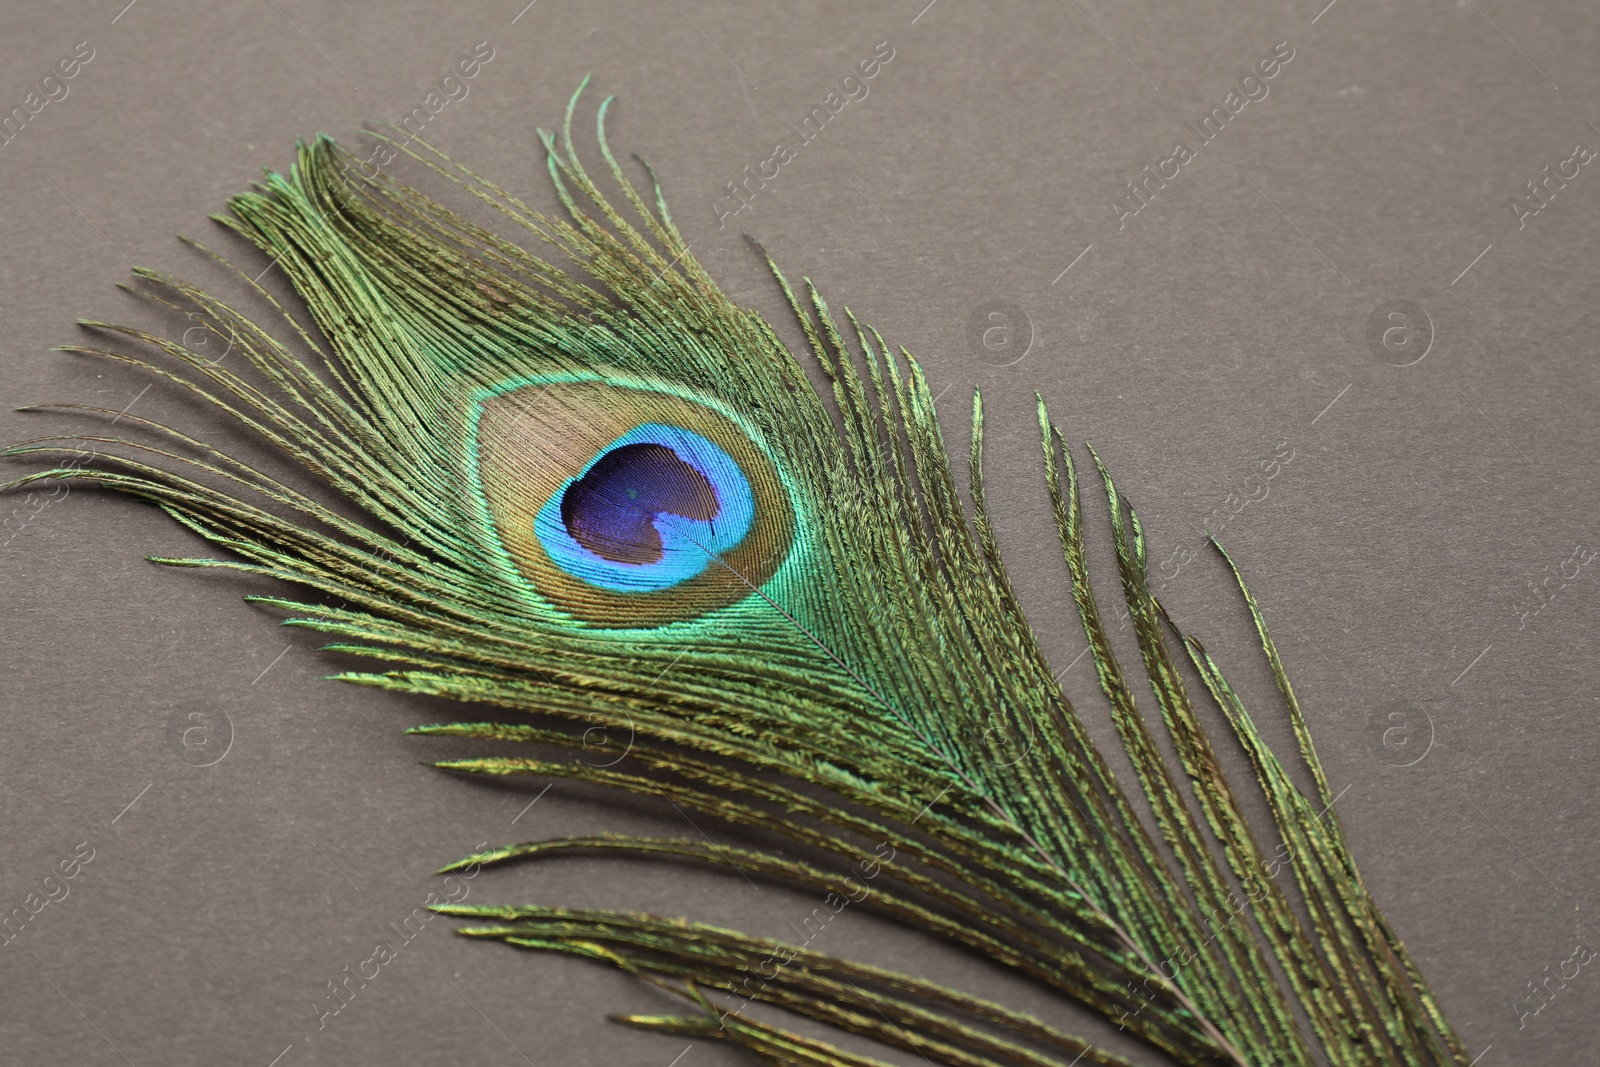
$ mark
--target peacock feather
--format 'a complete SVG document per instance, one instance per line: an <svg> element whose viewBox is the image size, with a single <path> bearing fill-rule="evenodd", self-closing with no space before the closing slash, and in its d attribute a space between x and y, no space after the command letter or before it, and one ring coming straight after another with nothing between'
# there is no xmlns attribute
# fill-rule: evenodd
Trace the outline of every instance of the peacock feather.
<svg viewBox="0 0 1600 1067"><path fill-rule="evenodd" d="M983 499L983 404L973 396L969 494L959 491L925 378L910 354L771 268L800 326L821 391L763 317L728 300L693 257L651 173L642 193L606 145L604 102L594 130L611 198L588 173L574 145L575 93L560 136L542 135L561 215L544 214L417 140L386 139L387 151L468 195L497 226L480 225L362 162L325 136L300 146L296 165L234 198L222 223L272 258L299 294L309 325L251 281L271 329L190 284L142 269L137 290L231 340L231 364L145 331L86 321L114 345L66 350L140 366L281 451L311 477L291 485L180 429L122 414L118 431L26 442L11 453L75 458L9 483L59 479L96 485L150 501L228 557L157 561L265 575L301 592L253 599L380 667L343 681L474 704L482 718L414 730L525 746L438 764L466 774L576 779L663 798L776 848L607 834L504 845L445 868L600 853L660 862L724 865L918 928L1098 1013L1154 1056L1192 1065L1468 1065L1468 1054L1359 877L1297 699L1259 607L1223 549L1271 669L1299 752L1286 764L1269 748L1209 649L1179 628L1150 590L1142 525L1091 448L1088 479L1040 400L1044 473L1071 592L1135 789L1129 789L1057 683L1012 589ZM910 975L679 918L544 906L443 906L467 936L606 962L681 998L678 1014L623 1017L632 1026L731 1042L771 1065L881 1063L774 1024L774 1008L961 1067L1133 1062L1048 1022ZM1139 662L1119 656L1090 580L1082 481L1103 488L1123 606L1134 628ZM578 757L595 729L632 738L625 755L604 764ZM1241 793L1223 770L1222 742L1249 761L1255 788Z"/></svg>

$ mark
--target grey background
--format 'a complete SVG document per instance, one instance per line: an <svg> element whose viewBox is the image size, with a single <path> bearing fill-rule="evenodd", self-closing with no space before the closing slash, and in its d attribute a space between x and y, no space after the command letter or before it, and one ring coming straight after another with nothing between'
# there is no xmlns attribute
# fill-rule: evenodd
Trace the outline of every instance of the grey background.
<svg viewBox="0 0 1600 1067"><path fill-rule="evenodd" d="M209 282L218 272L172 237L187 232L263 268L204 219L268 166L288 166L294 139L322 130L359 144L361 123L403 116L480 40L495 57L425 136L537 204L550 204L534 129L553 125L582 74L617 97L612 143L654 163L695 252L735 298L781 318L778 297L741 231L920 357L959 445L974 384L989 403L991 484L1003 545L1069 696L1100 718L1039 481L1032 391L1043 391L1072 439L1094 441L1147 522L1157 563L1199 546L1214 508L1269 613L1312 724L1363 872L1484 1067L1596 1063L1600 974L1588 967L1537 1015L1518 1020L1525 985L1568 957L1600 902L1592 667L1600 574L1562 564L1594 538L1600 173L1588 166L1520 231L1508 200L1583 142L1600 147L1599 33L1592 6L1503 0L1158 2L783 4L503 2L21 4L0 4L0 105L9 108L83 39L95 57L0 155L1 438L14 441L61 423L8 411L13 404L68 399L160 417L196 414L134 373L51 352L81 315L183 330L113 288L133 262ZM312 1005L441 882L429 871L479 844L614 827L688 834L676 813L567 786L491 789L418 766L451 747L400 733L452 710L318 680L343 664L240 600L246 582L147 565L144 554L195 554L198 543L151 509L80 490L11 514L2 535L0 911L17 907L83 841L95 857L0 953L0 1061L31 1064L634 1063L699 1067L740 1057L603 1023L608 1011L662 1011L668 1002L605 968L462 942L437 919L320 1031ZM779 935L813 903L715 874L577 860L480 875L468 898L636 907ZM1201 555L1160 594L1218 650L1265 715L1273 705L1241 614L1216 563ZM1154 165L1282 39L1296 58L1120 232L1112 203L1144 164ZM817 946L926 972L1040 1010L1057 1010L963 957L846 912ZM744 212L720 229L713 205L884 39L896 56ZM1391 367L1367 341L1373 309L1403 299L1424 308L1435 336L1421 363ZM1023 358L1008 367L970 340L971 315L995 300L1024 311ZM231 723L231 747L211 766L174 742L192 712ZM1282 441L1295 452L1257 503L1228 501ZM1382 739L1397 705L1413 731Z"/></svg>

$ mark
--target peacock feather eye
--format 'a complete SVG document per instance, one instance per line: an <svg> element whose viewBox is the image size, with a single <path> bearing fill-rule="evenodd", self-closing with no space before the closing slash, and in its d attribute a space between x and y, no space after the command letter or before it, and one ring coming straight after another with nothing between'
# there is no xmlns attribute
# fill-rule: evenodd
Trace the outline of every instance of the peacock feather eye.
<svg viewBox="0 0 1600 1067"><path fill-rule="evenodd" d="M775 574L792 546L795 522L789 495L766 451L741 424L706 402L651 383L576 379L522 382L482 399L476 425L477 474L495 535L520 574L551 604L586 623L613 628L652 627L696 618L749 597Z"/></svg>

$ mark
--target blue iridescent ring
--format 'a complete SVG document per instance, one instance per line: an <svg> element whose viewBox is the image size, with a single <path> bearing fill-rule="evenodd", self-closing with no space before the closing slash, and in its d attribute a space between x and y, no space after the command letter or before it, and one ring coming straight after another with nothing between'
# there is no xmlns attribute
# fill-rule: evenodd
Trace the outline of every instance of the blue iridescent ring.
<svg viewBox="0 0 1600 1067"><path fill-rule="evenodd" d="M698 576L746 537L755 517L755 503L750 484L736 462L718 445L694 432L662 423L646 423L633 428L600 450L575 477L566 481L541 507L534 520L534 532L549 557L560 569L592 586L617 592L646 593L670 588Z"/></svg>

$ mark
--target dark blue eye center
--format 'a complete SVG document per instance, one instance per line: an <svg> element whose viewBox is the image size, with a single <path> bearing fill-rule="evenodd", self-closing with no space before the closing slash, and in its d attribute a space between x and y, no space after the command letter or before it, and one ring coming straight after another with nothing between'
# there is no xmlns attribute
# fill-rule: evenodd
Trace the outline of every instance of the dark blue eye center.
<svg viewBox="0 0 1600 1067"><path fill-rule="evenodd" d="M595 461L584 475L569 485L561 497L560 519L572 539L592 553L612 562L639 565L657 563L663 556L662 540L653 520L664 514L707 523L716 518L721 510L715 489L706 476L687 463L672 449L657 443L636 443L614 448Z"/></svg>

